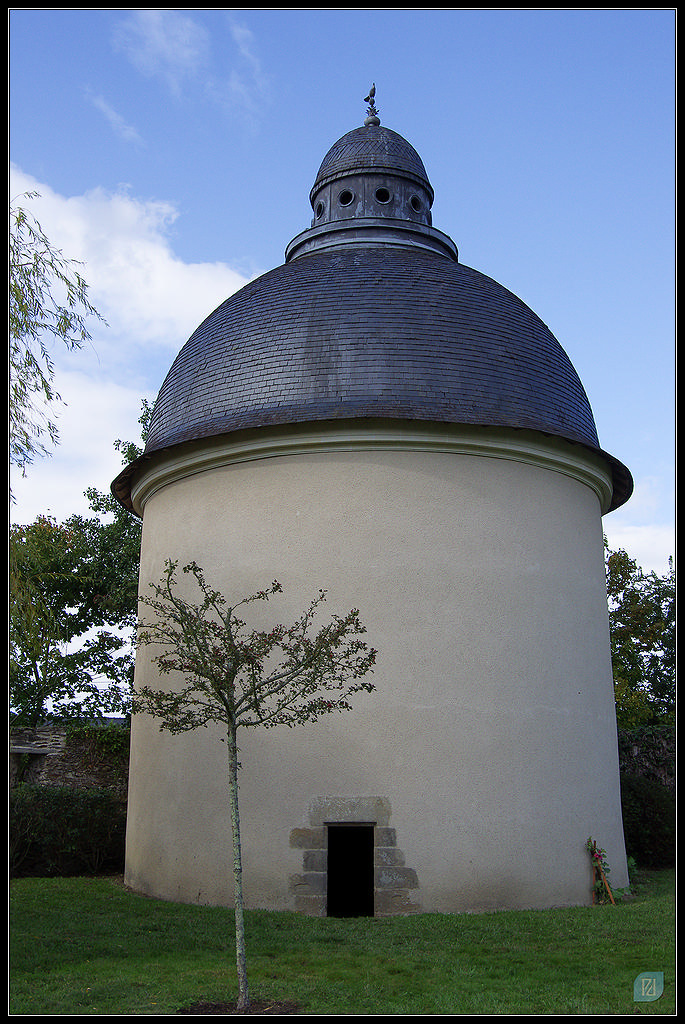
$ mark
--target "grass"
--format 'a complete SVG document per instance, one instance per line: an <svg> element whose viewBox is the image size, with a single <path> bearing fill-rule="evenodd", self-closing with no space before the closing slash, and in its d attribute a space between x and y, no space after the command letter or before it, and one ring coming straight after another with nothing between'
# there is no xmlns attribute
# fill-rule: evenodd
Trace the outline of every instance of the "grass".
<svg viewBox="0 0 685 1024"><path fill-rule="evenodd" d="M632 901L593 907L451 915L430 914L386 919L315 919L296 914L253 911L246 914L251 999L294 1000L305 1014L369 1015L430 1014L675 1014L675 880L673 870L646 875ZM231 910L178 904L141 897L126 890L117 878L15 879L10 884L10 1015L174 1014L193 1003L230 1001L236 998L233 919ZM664 972L664 994L654 1002L633 1002L633 982L644 971Z"/></svg>

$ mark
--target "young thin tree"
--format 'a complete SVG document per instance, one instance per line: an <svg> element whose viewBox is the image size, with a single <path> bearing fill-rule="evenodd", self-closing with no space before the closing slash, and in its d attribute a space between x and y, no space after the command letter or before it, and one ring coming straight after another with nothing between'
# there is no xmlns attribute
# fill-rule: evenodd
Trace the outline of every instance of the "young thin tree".
<svg viewBox="0 0 685 1024"><path fill-rule="evenodd" d="M203 598L198 605L187 601L177 593L176 561L167 560L160 584L150 584L155 596L142 596L140 600L156 613L152 622L141 622L138 643L160 646L161 652L153 660L162 674L180 673L184 682L178 690L157 690L144 685L134 696L134 711L150 714L160 720L160 728L175 734L219 722L225 728L228 748L228 778L233 849L238 1011L249 1009L243 905L241 847L238 796L238 728L292 726L313 722L326 714L349 710L351 696L360 691L372 692L374 685L365 678L374 665L377 652L360 639L365 630L356 608L316 629L314 621L318 608L326 597L322 590L299 619L290 626L276 625L270 630L250 629L241 616L249 603L266 600L283 590L278 582L232 605L206 582L203 570L193 561L182 569L194 577Z"/></svg>

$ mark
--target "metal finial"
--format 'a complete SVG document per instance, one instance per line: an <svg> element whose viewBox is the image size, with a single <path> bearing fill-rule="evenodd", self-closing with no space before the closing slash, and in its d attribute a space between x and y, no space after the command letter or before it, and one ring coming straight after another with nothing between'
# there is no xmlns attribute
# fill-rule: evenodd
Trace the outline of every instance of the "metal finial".
<svg viewBox="0 0 685 1024"><path fill-rule="evenodd" d="M373 83L369 93L365 100L370 105L367 109L367 116L364 122L364 126L375 125L380 125L380 120L378 117L378 112L375 105L375 96L376 90L375 83Z"/></svg>

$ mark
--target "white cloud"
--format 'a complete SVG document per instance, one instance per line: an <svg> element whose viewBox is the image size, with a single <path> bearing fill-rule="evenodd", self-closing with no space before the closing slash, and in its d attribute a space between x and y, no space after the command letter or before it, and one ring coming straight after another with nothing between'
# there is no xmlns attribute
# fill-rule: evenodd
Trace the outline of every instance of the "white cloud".
<svg viewBox="0 0 685 1024"><path fill-rule="evenodd" d="M114 35L114 47L127 58L140 73L147 77L160 79L175 97L185 96L193 83L201 87L201 97L215 104L225 113L238 116L250 130L258 124L261 107L269 100L269 79L258 56L255 38L250 29L229 17L229 31L234 47L224 49L215 56L212 52L212 39L206 28L185 14L171 10L134 11L117 25Z"/></svg>
<svg viewBox="0 0 685 1024"><path fill-rule="evenodd" d="M125 54L139 72L149 78L159 77L174 94L179 94L184 80L194 77L207 63L209 52L209 36L206 29L190 18L175 10L140 10L132 13L117 25L114 38L115 47Z"/></svg>
<svg viewBox="0 0 685 1024"><path fill-rule="evenodd" d="M123 117L100 95L95 95L88 91L86 93L88 99L96 109L102 113L116 134L126 142L140 146L144 145L143 139L135 128L127 123Z"/></svg>
<svg viewBox="0 0 685 1024"><path fill-rule="evenodd" d="M602 524L611 550L623 549L646 572L654 571L663 576L668 570L668 558L675 555L675 520L664 521L666 515L675 508L673 479L652 475L636 479L632 496L626 505L605 517Z"/></svg>
<svg viewBox="0 0 685 1024"><path fill-rule="evenodd" d="M237 47L240 60L239 65L239 70L234 71L246 84L246 88L252 95L256 95L259 99L263 99L267 96L269 89L269 79L265 73L261 62L255 51L256 43L253 33L245 26L233 22L230 27L232 37Z"/></svg>
<svg viewBox="0 0 685 1024"><path fill-rule="evenodd" d="M236 53L227 54L223 62L228 69L228 74L215 77L208 77L206 83L206 93L219 107L228 113L238 115L248 128L253 129L258 125L261 109L270 100L270 86L269 79L256 52L255 36L247 27L231 21L229 27L231 36L236 48Z"/></svg>
<svg viewBox="0 0 685 1024"><path fill-rule="evenodd" d="M611 550L623 549L646 572L654 571L659 575L664 575L668 570L668 561L671 556L675 557L675 528L665 525L644 525L625 522L614 525L604 520L605 533Z"/></svg>
<svg viewBox="0 0 685 1024"><path fill-rule="evenodd" d="M37 191L41 198L26 203L41 224L49 239L69 258L83 262L82 272L88 284L90 298L109 325L109 331L97 331L102 345L115 345L120 355L122 343L128 353L143 359L151 344L175 353L198 324L225 298L246 283L247 278L224 263L184 263L172 250L167 233L179 214L172 203L161 200L139 200L123 189L113 194L99 188L79 196L63 197L17 168L11 168L11 195L15 197L29 191Z"/></svg>
<svg viewBox="0 0 685 1024"><path fill-rule="evenodd" d="M75 370L60 372L58 382L60 393L65 403L54 410L61 441L49 457L39 458L28 468L24 477L17 471L11 474L11 485L14 501L11 510L12 521L19 523L30 523L40 514L52 514L59 522L73 514L90 514L84 492L89 486L108 493L112 479L122 470L122 456L113 446L117 439L140 442L140 427L138 423L143 398L154 399L154 394L111 381L97 380Z"/></svg>
<svg viewBox="0 0 685 1024"><path fill-rule="evenodd" d="M89 297L108 325L91 320L92 344L72 353L55 346L51 353L56 366L55 387L66 404L55 407L60 443L49 458L36 459L25 479L13 474L12 488L17 500L11 511L13 521L28 522L49 509L59 519L88 509L82 492L91 485L105 491L121 468L121 456L112 448L115 439L140 440L139 418L142 398L153 400L174 358L191 333L218 304L248 281L226 264L187 264L173 252L168 231L178 215L173 203L135 199L123 190L112 195L99 188L80 196L64 197L14 166L10 169L12 199L31 210L53 245L67 258L84 263L79 269L89 286ZM33 190L41 195L35 201L18 198Z"/></svg>

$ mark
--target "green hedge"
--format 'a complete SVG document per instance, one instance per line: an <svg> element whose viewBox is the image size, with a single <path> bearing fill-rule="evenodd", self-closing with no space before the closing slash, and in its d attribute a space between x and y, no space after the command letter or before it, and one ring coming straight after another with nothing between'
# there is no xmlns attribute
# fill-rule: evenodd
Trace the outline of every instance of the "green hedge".
<svg viewBox="0 0 685 1024"><path fill-rule="evenodd" d="M675 867L675 843L676 819L675 796L673 792L658 782L640 775L626 773L621 775L621 789L624 833L627 856L633 858L639 869L656 870Z"/></svg>
<svg viewBox="0 0 685 1024"><path fill-rule="evenodd" d="M10 876L15 877L35 876L48 877L122 871L124 863L126 812L125 805L105 789L79 789L68 787L21 784L10 790L9 836L10 840Z"/></svg>

